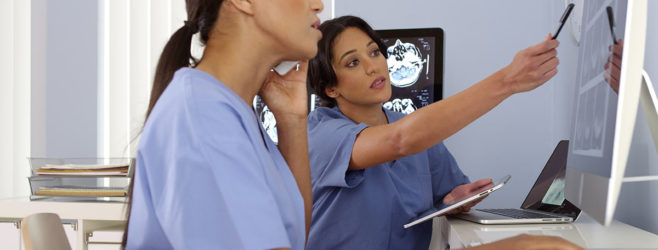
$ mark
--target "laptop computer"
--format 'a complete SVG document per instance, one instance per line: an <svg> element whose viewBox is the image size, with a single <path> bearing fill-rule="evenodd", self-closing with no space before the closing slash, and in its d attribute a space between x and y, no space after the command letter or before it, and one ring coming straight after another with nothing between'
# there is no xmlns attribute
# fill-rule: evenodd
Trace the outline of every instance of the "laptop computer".
<svg viewBox="0 0 658 250"><path fill-rule="evenodd" d="M513 224L536 223L569 223L575 221L580 214L581 210L564 198L564 188L566 169L566 163L568 151L568 140L560 141L519 209L513 208L491 209L474 209L469 212L461 213L453 216L458 218L482 224Z"/></svg>

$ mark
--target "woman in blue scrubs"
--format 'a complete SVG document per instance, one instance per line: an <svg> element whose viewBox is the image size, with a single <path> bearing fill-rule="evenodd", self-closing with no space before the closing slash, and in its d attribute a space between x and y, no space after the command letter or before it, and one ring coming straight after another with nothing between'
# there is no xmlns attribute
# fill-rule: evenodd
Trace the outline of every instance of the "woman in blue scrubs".
<svg viewBox="0 0 658 250"><path fill-rule="evenodd" d="M382 108L382 103L390 99L391 93L385 46L367 23L358 17L345 16L322 23L320 29L323 33L317 56L309 62L308 82L326 106L314 110L308 117L309 140L313 197L313 214L308 249L428 249L433 225L429 221L404 230L403 225L415 219L423 212L442 202L450 203L460 194L491 183L490 178L471 183L458 167L456 161L441 141L453 134L494 107L512 94L532 90L547 81L557 73L556 42L548 37L545 41L519 52L509 65L461 93L420 109L406 116ZM461 209L466 212L474 202ZM516 242L518 237L502 243Z"/></svg>
<svg viewBox="0 0 658 250"><path fill-rule="evenodd" d="M252 0L187 0L188 21L173 34L162 53L156 70L148 113L138 147L136 170L133 182L125 245L129 249L304 249L311 209L310 171L308 166L306 64L302 63L300 70L281 77L269 70L283 60L307 60L317 53L317 42L321 37L317 15L323 8L321 0ZM278 121L278 147L266 135L250 104L258 92ZM192 36L198 33L206 46L201 61L194 60L189 53Z"/></svg>

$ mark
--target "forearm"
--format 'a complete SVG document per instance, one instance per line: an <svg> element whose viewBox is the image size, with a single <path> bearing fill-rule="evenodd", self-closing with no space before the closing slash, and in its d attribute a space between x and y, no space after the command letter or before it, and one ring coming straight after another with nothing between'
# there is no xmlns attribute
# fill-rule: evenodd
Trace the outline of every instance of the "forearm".
<svg viewBox="0 0 658 250"><path fill-rule="evenodd" d="M310 228L312 205L312 198L311 183L309 161L307 131L307 120L305 116L300 117L281 119L277 118L278 147L289 167L295 179L304 201L307 236Z"/></svg>
<svg viewBox="0 0 658 250"><path fill-rule="evenodd" d="M545 83L556 74L559 61L556 56L559 42L551 39L550 34L543 42L518 52L511 63L507 66L469 88L455 95L438 102L417 110L396 122L380 126L368 127L360 133L354 145L350 162L350 169L363 169L423 151L452 135L492 109L508 97L514 93L529 91Z"/></svg>
<svg viewBox="0 0 658 250"><path fill-rule="evenodd" d="M420 152L430 147L454 134L469 124L495 107L512 94L512 91L505 87L503 68L502 69L465 90L455 95L420 109L401 119L396 130L403 131L399 143L407 155Z"/></svg>

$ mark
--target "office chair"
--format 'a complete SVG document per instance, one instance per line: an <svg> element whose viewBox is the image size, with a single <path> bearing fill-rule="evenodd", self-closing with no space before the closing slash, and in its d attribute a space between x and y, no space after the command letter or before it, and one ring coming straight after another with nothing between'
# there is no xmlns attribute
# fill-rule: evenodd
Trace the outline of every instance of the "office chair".
<svg viewBox="0 0 658 250"><path fill-rule="evenodd" d="M21 231L26 250L70 250L71 248L64 230L61 219L57 214L51 213L37 213L28 216L23 219L21 223Z"/></svg>

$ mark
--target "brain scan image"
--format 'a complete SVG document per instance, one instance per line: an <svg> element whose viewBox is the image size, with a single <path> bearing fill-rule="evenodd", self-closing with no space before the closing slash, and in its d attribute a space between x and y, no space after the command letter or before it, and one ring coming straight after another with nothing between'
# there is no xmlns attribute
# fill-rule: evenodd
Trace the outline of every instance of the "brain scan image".
<svg viewBox="0 0 658 250"><path fill-rule="evenodd" d="M391 84L396 87L402 88L411 86L416 83L423 69L423 65L425 62L419 49L412 43L404 43L398 38L393 46L388 47L387 52L389 56L387 60Z"/></svg>
<svg viewBox="0 0 658 250"><path fill-rule="evenodd" d="M260 97L256 96L253 101L253 107L256 112L259 116L260 121L267 134L274 143L278 145L278 138L277 133L276 120L273 114L269 108L265 105Z"/></svg>
<svg viewBox="0 0 658 250"><path fill-rule="evenodd" d="M392 93L391 97L388 101L384 103L383 107L390 110L409 114L417 109L430 104L442 97L440 95L435 97L435 88L437 79L435 77L435 68L430 68L430 59L440 55L441 50L435 50L436 43L435 38L430 36L426 37L422 36L414 37L394 37L384 37L382 41L386 47L388 67Z"/></svg>
<svg viewBox="0 0 658 250"><path fill-rule="evenodd" d="M383 105L383 107L389 110L406 114L409 114L416 110L417 108L411 99L402 99L396 98L391 101L385 102Z"/></svg>

